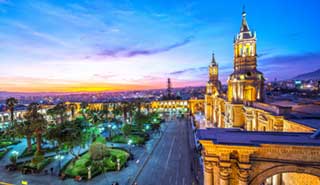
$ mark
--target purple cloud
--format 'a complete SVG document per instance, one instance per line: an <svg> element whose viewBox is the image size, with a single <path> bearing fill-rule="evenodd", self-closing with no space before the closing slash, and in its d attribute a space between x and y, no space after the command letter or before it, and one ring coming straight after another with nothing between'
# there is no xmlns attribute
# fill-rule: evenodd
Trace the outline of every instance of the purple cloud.
<svg viewBox="0 0 320 185"><path fill-rule="evenodd" d="M173 44L165 47L153 49L141 50L133 50L128 52L125 56L128 57L132 57L138 55L151 55L155 54L172 50L172 49L180 47L185 45L191 42L191 41L195 38L191 36L184 39L184 40Z"/></svg>
<svg viewBox="0 0 320 185"><path fill-rule="evenodd" d="M99 53L98 54L99 56L110 57L126 57L128 58L133 57L139 55L143 55L147 56L148 55L152 55L160 53L169 51L176 48L183 46L191 42L194 38L193 36L190 36L179 42L163 47L151 49L131 49L123 47L121 47L110 49L104 49Z"/></svg>
<svg viewBox="0 0 320 185"><path fill-rule="evenodd" d="M265 73L265 76L269 77L269 79L275 79L273 78L284 79L288 79L303 73L310 72L320 68L320 52L317 52L313 53L306 53L295 55L290 55L276 56L262 59L258 61L258 66L260 70L261 71Z"/></svg>
<svg viewBox="0 0 320 185"><path fill-rule="evenodd" d="M182 70L174 71L167 74L172 75L180 75L191 72L200 71L200 72L205 71L209 68L207 67L200 67L198 68L187 68Z"/></svg>
<svg viewBox="0 0 320 185"><path fill-rule="evenodd" d="M98 54L99 56L112 57L117 57L123 52L127 52L128 50L129 49L122 47L118 47L120 48L106 49L105 49L99 53Z"/></svg>

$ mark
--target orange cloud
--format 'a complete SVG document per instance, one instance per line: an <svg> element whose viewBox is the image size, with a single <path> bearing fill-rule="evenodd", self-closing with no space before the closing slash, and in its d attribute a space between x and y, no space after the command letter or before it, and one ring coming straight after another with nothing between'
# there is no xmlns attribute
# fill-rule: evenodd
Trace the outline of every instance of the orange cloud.
<svg viewBox="0 0 320 185"><path fill-rule="evenodd" d="M152 79L154 80L141 80L137 82L131 83L112 83L90 82L83 82L67 80L49 79L45 79L25 77L0 77L0 91L15 92L91 92L114 91L142 90L151 89L155 89L166 88L166 80ZM203 85L202 82L193 81L173 80L173 87L194 86Z"/></svg>

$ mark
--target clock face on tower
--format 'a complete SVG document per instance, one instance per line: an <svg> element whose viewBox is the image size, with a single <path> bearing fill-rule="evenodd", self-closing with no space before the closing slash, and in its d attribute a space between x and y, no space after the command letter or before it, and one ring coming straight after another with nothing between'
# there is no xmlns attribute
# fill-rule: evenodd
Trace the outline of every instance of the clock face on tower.
<svg viewBox="0 0 320 185"><path fill-rule="evenodd" d="M214 66L213 70L213 74L216 75L217 74L217 70Z"/></svg>
<svg viewBox="0 0 320 185"><path fill-rule="evenodd" d="M217 75L217 68L213 67L210 67L209 72L210 76L213 75Z"/></svg>

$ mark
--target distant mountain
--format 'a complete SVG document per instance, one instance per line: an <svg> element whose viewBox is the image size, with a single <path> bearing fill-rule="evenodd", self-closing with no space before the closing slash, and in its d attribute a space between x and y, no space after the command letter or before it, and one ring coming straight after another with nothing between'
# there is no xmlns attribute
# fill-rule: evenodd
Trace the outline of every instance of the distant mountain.
<svg viewBox="0 0 320 185"><path fill-rule="evenodd" d="M298 80L320 80L320 69L317 70L312 72L301 74L291 79Z"/></svg>

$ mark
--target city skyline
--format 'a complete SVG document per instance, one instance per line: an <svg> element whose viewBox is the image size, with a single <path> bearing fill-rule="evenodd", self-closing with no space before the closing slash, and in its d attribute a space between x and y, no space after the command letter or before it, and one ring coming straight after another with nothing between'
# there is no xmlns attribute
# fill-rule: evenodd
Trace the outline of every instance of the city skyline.
<svg viewBox="0 0 320 185"><path fill-rule="evenodd" d="M104 91L153 89L166 86L165 80L170 77L175 87L205 85L208 77L207 72L213 49L216 59L219 64L220 78L225 85L227 77L233 70L233 58L232 39L240 28L242 5L247 2L239 1L232 4L204 1L198 2L186 1L166 3L156 2L151 5L140 1L135 3L128 1L119 2L87 1L70 1L63 3L48 1L37 2L33 1L22 2L7 0L1 0L0 5L0 38L3 47L0 51L2 57L1 68L11 70L2 70L0 77L1 91L30 92L71 92ZM294 1L272 1L264 4L260 2L252 3L246 7L249 28L257 32L258 44L258 69L262 71L267 79L272 80L276 78L282 80L291 78L302 73L314 71L319 68L320 51L317 43L317 33L320 27L316 23L319 16L316 9L318 1L310 1L306 3ZM288 14L283 16L283 10Z"/></svg>

